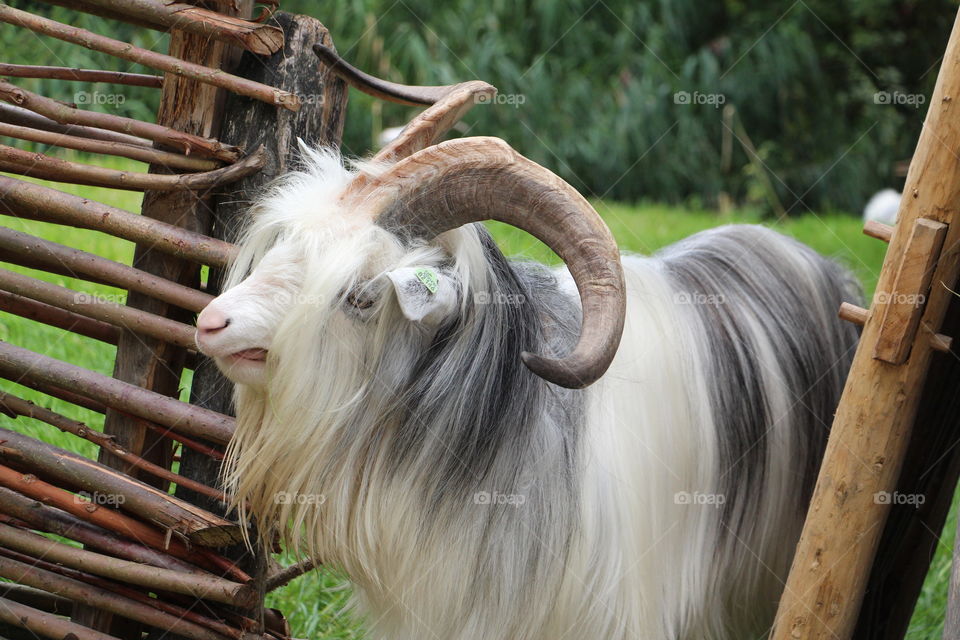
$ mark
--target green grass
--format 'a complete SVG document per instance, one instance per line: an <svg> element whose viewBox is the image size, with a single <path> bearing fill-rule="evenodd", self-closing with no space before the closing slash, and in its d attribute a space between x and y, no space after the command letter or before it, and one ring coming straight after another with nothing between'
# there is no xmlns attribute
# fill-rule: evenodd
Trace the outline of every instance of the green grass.
<svg viewBox="0 0 960 640"><path fill-rule="evenodd" d="M722 215L712 212L648 204L632 206L606 202L594 202L625 251L649 253L698 231L723 224L761 221L756 213L745 210ZM349 593L341 577L324 570L303 577L268 597L268 605L283 610L291 622L294 637L351 639L364 637L357 624L344 611ZM885 250L883 243L861 235L859 219L839 212L821 215L809 213L771 226L848 265L859 275L868 294L874 290ZM0 339L108 375L113 371L114 347L5 314L0 314ZM957 519L956 508L952 512L912 621L908 640L939 640L942 630L950 572L950 554ZM82 231L5 217L2 224L126 263L132 258L133 245L92 231ZM555 257L545 246L518 230L498 224L489 225L506 253L539 260L555 261ZM40 423L0 417L0 423L11 424L18 430L92 457L95 447ZM103 417L3 380L0 387L100 429ZM55 185L59 188L134 212L139 211L140 194L95 188ZM116 289L14 267L12 268L79 291L109 295L120 294ZM125 160L107 163L112 167L142 170L142 166ZM184 378L185 390L190 379Z"/></svg>

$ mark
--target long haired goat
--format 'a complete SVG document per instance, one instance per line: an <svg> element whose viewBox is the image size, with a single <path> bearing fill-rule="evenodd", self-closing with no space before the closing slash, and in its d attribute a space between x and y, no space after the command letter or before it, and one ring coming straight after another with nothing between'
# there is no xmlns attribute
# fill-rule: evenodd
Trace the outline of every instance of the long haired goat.
<svg viewBox="0 0 960 640"><path fill-rule="evenodd" d="M700 233L651 257L624 257L618 286L626 308L622 341L609 352L612 361L575 370L590 385L558 385L571 370L530 371L520 354L567 354L585 339L589 282L575 282L567 270L506 260L483 227L472 223L432 236L429 199L457 199L428 185L394 190L383 175L347 171L334 153L309 152L306 170L286 176L257 204L225 290L198 318L198 343L236 383L237 432L229 448L226 478L243 516L283 528L292 544L344 571L355 586L356 603L376 638L465 640L648 639L735 639L760 637L772 618L857 336L835 316L840 302L858 295L849 273L799 243L758 226L731 226ZM479 145L510 149L491 139L463 139L416 152L394 174L445 176L432 162L442 154L463 158ZM471 187L461 173L453 186L482 203L485 189L504 202L520 197L485 174ZM360 180L388 196L345 198ZM597 312L617 316L617 301L607 300ZM566 259L597 262L596 255L576 256L565 246ZM394 213L391 225L374 214L385 207Z"/></svg>

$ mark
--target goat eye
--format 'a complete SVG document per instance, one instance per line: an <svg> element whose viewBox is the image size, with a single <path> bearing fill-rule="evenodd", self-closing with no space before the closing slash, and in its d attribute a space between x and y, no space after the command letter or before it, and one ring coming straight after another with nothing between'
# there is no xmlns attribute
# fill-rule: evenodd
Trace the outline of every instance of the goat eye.
<svg viewBox="0 0 960 640"><path fill-rule="evenodd" d="M361 296L354 292L349 292L346 297L346 302L355 308L363 310L370 308L374 304L374 300L371 298L366 298Z"/></svg>

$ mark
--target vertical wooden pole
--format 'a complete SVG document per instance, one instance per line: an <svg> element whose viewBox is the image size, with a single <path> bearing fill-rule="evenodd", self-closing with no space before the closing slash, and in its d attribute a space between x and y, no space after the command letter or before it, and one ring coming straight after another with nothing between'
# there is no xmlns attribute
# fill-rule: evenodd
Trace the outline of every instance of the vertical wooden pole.
<svg viewBox="0 0 960 640"><path fill-rule="evenodd" d="M940 327L953 293L946 287L957 280L960 223L957 211L960 195L960 21L955 21L921 136L909 170L897 225L883 267L875 299L838 409L806 521L770 638L774 640L849 640L857 620L871 566L897 484L932 354L931 337ZM939 259L933 263L930 291L898 291L893 288L902 264L923 262L907 253L920 219L947 224ZM882 303L900 303L900 295L921 296L918 328L910 335L906 358L899 364L873 358L881 332L888 333L891 327L881 327L885 314L876 312Z"/></svg>
<svg viewBox="0 0 960 640"><path fill-rule="evenodd" d="M340 146L348 88L340 81L326 72L310 48L317 42L332 46L328 30L317 20L311 17L278 12L272 21L284 30L284 48L266 59L246 52L233 72L240 76L266 83L298 95L303 101L303 107L296 113L235 95L227 96L220 139L224 142L250 149L265 145L268 161L263 170L231 185L228 192L218 199L213 209L213 224L208 235L228 241L235 241L250 202L262 192L267 183L295 166L298 153L297 137L314 146ZM232 385L207 358L201 358L194 375L191 403L233 416ZM184 448L179 473L212 486L218 486L220 465L206 456ZM262 547L249 551L241 545L223 552L238 561L247 573L257 578L262 590L268 561ZM222 513L222 505L179 486L176 495L216 513ZM223 275L222 270L212 268L207 291L219 294ZM260 619L260 611L245 611L248 617Z"/></svg>
<svg viewBox="0 0 960 640"><path fill-rule="evenodd" d="M123 329L119 338L113 377L173 397L178 397L186 350ZM166 74L156 122L188 133L208 137L218 137L224 92L214 87L171 74ZM147 191L144 196L141 215L201 232L208 223L210 195L205 193ZM172 442L143 426L138 419L110 410L106 413L104 432L115 437L117 442L127 450L156 464L170 468L172 461ZM231 47L206 37L173 30L170 35L169 55L219 69L237 58L237 53ZM145 244L136 246L133 263L138 268L178 283L196 287L199 282L199 265L170 257ZM140 638L140 627L111 614L85 607L77 607L73 617L78 622L122 638ZM129 292L126 305L191 324L194 320L191 313L136 292ZM148 483L166 488L162 482L141 472L102 449L98 459ZM231 10L230 2L216 8L220 11L248 17L252 9L251 2L245 2L237 9L244 15ZM150 172L171 173L167 166L150 165Z"/></svg>

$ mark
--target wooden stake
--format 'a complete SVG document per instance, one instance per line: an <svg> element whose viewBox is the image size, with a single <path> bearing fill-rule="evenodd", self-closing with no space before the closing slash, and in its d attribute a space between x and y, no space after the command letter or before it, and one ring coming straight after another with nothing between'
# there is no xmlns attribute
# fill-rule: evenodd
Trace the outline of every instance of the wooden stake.
<svg viewBox="0 0 960 640"><path fill-rule="evenodd" d="M890 507L886 497L896 491L897 483L933 350L929 339L918 331L903 364L894 364L873 358L881 329L880 315L872 313L865 324L862 337L837 411L808 515L776 617L770 640L848 640L854 628L876 550ZM960 199L960 166L954 152L960 145L960 19L954 25L906 183L898 228L912 230L922 216L947 226L943 251L930 280L932 286L921 316L921 325L938 331L954 294L947 289L958 280L958 256L955 248L960 240L960 220L956 216L956 204ZM896 293L895 283L911 234L894 233L876 290Z"/></svg>

